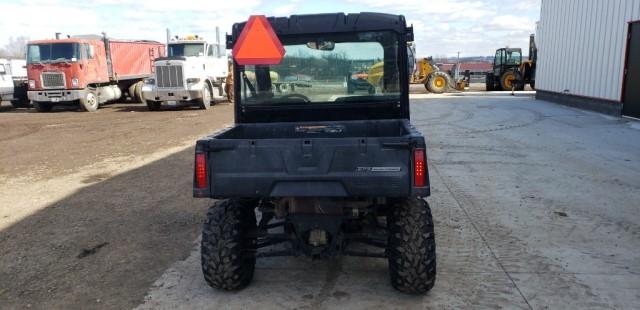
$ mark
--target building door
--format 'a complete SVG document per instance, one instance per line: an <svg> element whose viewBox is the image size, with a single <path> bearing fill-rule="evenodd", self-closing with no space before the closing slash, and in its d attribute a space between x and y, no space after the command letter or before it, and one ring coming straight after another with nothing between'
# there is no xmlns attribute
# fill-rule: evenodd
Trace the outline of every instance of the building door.
<svg viewBox="0 0 640 310"><path fill-rule="evenodd" d="M629 117L640 118L640 22L629 23L629 33L627 53L627 62L624 86L623 110L622 114Z"/></svg>

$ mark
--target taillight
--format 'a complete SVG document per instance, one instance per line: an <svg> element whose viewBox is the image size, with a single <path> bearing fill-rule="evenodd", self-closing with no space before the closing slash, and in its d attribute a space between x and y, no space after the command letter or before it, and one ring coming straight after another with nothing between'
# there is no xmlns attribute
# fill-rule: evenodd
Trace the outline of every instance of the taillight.
<svg viewBox="0 0 640 310"><path fill-rule="evenodd" d="M205 153L196 153L195 164L195 174L196 188L202 189L207 187L207 181L206 160Z"/></svg>
<svg viewBox="0 0 640 310"><path fill-rule="evenodd" d="M426 178L426 162L425 149L421 148L416 148L414 151L414 165L413 169L414 173L414 187L424 187Z"/></svg>

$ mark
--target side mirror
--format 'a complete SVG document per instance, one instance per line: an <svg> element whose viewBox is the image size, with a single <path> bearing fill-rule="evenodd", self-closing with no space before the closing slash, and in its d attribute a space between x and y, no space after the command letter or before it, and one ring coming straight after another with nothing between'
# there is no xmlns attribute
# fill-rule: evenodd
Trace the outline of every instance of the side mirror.
<svg viewBox="0 0 640 310"><path fill-rule="evenodd" d="M0 65L0 74L4 74L6 73L6 69L5 69L4 65Z"/></svg>
<svg viewBox="0 0 640 310"><path fill-rule="evenodd" d="M95 54L95 49L93 45L89 45L89 58L94 58Z"/></svg>

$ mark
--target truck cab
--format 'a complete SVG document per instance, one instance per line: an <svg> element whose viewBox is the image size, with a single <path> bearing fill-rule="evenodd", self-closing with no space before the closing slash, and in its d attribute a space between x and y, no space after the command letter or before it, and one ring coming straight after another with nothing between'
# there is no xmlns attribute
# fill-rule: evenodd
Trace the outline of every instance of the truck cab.
<svg viewBox="0 0 640 310"><path fill-rule="evenodd" d="M413 29L407 26L404 16L378 13L343 14L337 13L270 18L255 15L249 22L235 24L231 35L227 36L227 49L246 38L260 36L265 32L246 34L258 23L272 29L285 55L278 62L243 64L234 59L234 87L235 125L196 141L193 197L218 199L209 210L203 227L201 251L203 276L211 287L226 290L236 290L247 286L253 277L256 258L300 255L323 258L345 255L388 259L392 287L410 294L427 293L435 283L435 239L430 209L426 199L430 194L425 138L410 124L409 97L409 74L412 67L406 43L413 41ZM370 68L373 91L353 91L347 80L354 68ZM257 43L250 49L259 52L264 45Z"/></svg>
<svg viewBox="0 0 640 310"><path fill-rule="evenodd" d="M13 95L14 87L13 80L11 74L11 68L6 59L0 59L0 102L6 100L13 100Z"/></svg>
<svg viewBox="0 0 640 310"><path fill-rule="evenodd" d="M26 63L24 59L0 59L0 101L10 101L14 107L22 107L26 106L28 102L27 97L27 82Z"/></svg>
<svg viewBox="0 0 640 310"><path fill-rule="evenodd" d="M219 44L212 44L197 35L180 38L175 38L168 43L168 56L155 59L155 76L146 80L142 90L143 96L150 110L159 110L162 105L174 105L181 103L196 104L202 109L208 109L212 103L221 100L226 96L225 85L228 73L228 63L223 46Z"/></svg>
<svg viewBox="0 0 640 310"><path fill-rule="evenodd" d="M106 70L106 63L99 61L106 58L104 44L99 40L90 40L74 38L32 41L27 46L27 60L29 93L29 99L33 101L36 108L40 111L49 111L54 104L69 103L76 102L85 97L87 85L93 81L107 82L109 80Z"/></svg>

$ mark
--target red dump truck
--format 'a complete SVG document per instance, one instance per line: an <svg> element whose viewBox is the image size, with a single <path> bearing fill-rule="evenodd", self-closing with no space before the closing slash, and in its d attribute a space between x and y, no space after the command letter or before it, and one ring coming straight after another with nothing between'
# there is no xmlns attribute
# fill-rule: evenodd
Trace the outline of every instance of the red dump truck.
<svg viewBox="0 0 640 310"><path fill-rule="evenodd" d="M75 36L70 38L32 41L28 43L27 53L28 97L38 112L49 112L55 104L79 104L82 109L92 112L97 110L99 105L120 99L126 91L134 101L142 102L141 89L145 78L152 76L154 70L153 59L165 56L165 44L153 41L113 40L105 36L90 35L88 36Z"/></svg>

